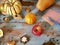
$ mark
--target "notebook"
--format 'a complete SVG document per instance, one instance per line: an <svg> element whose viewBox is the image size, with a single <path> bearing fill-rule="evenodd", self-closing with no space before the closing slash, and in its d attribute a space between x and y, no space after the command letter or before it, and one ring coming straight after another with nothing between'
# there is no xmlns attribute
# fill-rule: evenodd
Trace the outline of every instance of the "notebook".
<svg viewBox="0 0 60 45"><path fill-rule="evenodd" d="M42 17L44 19L51 25L53 25L55 23L48 19L48 17L49 17L55 21L60 24L60 12L53 9L49 9Z"/></svg>

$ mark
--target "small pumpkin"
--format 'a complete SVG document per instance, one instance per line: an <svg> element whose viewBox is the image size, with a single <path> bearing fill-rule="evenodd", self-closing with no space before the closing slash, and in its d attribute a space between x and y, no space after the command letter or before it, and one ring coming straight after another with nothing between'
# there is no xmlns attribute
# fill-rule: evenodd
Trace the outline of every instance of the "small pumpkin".
<svg viewBox="0 0 60 45"><path fill-rule="evenodd" d="M7 17L5 17L2 19L6 22L9 22L11 20Z"/></svg>
<svg viewBox="0 0 60 45"><path fill-rule="evenodd" d="M15 45L16 42L14 41L7 41L7 45Z"/></svg>
<svg viewBox="0 0 60 45"><path fill-rule="evenodd" d="M3 31L4 30L0 29L0 38L3 37Z"/></svg>
<svg viewBox="0 0 60 45"><path fill-rule="evenodd" d="M21 12L22 8L22 6L20 2L21 1L15 0L5 0L3 4L4 4L4 11L2 11L2 14L7 15L5 14L9 15L13 15L13 16L17 15Z"/></svg>
<svg viewBox="0 0 60 45"><path fill-rule="evenodd" d="M31 13L27 13L29 14L26 14L25 18L25 22L29 24L34 24L36 22L36 18L35 14Z"/></svg>

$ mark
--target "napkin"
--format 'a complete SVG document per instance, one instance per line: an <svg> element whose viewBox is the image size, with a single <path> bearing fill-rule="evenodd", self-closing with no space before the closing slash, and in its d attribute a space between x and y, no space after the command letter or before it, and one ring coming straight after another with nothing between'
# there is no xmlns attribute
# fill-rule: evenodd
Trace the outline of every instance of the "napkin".
<svg viewBox="0 0 60 45"><path fill-rule="evenodd" d="M50 25L53 25L56 22L56 23L59 23L60 24L60 12L57 11L52 9L50 9L46 12L46 14L44 14L42 18L45 19ZM55 22L52 21L49 18L50 18L55 21ZM50 17L48 18L48 17Z"/></svg>

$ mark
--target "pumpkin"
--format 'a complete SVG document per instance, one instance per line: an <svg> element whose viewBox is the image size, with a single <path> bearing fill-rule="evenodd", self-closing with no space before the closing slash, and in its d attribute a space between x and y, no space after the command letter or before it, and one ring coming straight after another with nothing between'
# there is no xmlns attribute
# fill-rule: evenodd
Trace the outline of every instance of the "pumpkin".
<svg viewBox="0 0 60 45"><path fill-rule="evenodd" d="M34 24L36 22L36 18L35 14L31 13L27 13L29 14L26 14L25 18L25 22L28 24Z"/></svg>
<svg viewBox="0 0 60 45"><path fill-rule="evenodd" d="M9 22L11 20L7 17L5 17L2 19L6 22Z"/></svg>
<svg viewBox="0 0 60 45"><path fill-rule="evenodd" d="M20 1L16 0L6 0L2 3L4 4L4 11L2 11L2 14L7 15L11 15L15 18L14 16L19 15L19 13L20 13L22 9L22 5L21 5ZM21 16L20 14L19 18Z"/></svg>
<svg viewBox="0 0 60 45"><path fill-rule="evenodd" d="M0 31L0 38L3 37L3 32L1 28Z"/></svg>
<svg viewBox="0 0 60 45"><path fill-rule="evenodd" d="M49 7L53 4L54 4L55 0L38 0L38 2L36 6L36 8L40 10L40 11L44 11L45 9Z"/></svg>
<svg viewBox="0 0 60 45"><path fill-rule="evenodd" d="M14 40L12 41L7 41L7 45L15 45L16 42Z"/></svg>

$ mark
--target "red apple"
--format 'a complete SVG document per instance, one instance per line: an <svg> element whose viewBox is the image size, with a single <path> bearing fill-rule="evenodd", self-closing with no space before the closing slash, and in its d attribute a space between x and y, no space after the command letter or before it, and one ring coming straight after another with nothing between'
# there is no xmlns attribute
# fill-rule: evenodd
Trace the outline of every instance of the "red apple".
<svg viewBox="0 0 60 45"><path fill-rule="evenodd" d="M33 25L32 32L33 34L37 36L40 36L42 33L42 27L39 25L35 25L34 27Z"/></svg>

